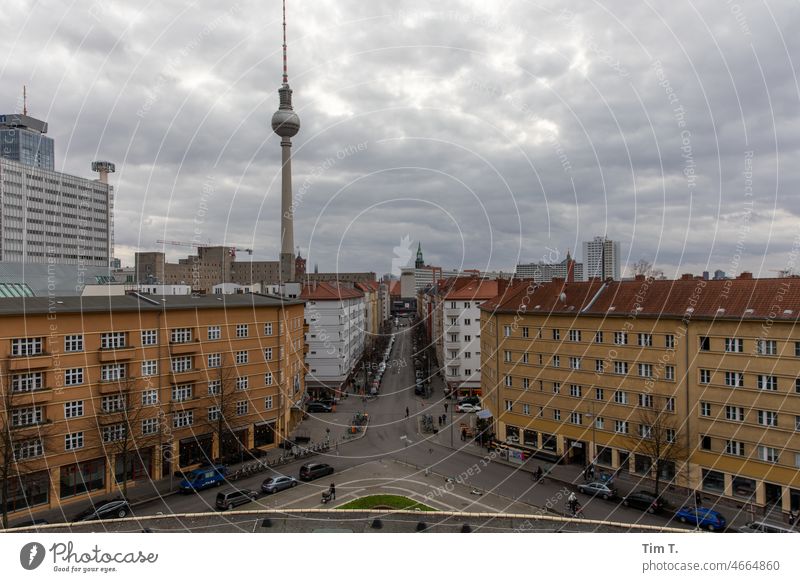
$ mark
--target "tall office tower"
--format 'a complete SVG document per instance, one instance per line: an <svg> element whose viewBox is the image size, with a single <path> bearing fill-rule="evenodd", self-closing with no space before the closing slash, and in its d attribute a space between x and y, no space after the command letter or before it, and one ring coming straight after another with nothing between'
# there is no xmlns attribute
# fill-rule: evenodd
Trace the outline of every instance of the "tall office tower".
<svg viewBox="0 0 800 582"><path fill-rule="evenodd" d="M54 167L54 139L45 136L48 128L48 123L28 116L26 111L22 114L12 114L0 115L0 157L19 162L24 165L53 171Z"/></svg>
<svg viewBox="0 0 800 582"><path fill-rule="evenodd" d="M619 261L620 249L619 242L610 240L604 237L594 237L593 241L583 241L583 253L584 273L587 280L593 278L599 278L603 280L610 278L616 280L620 280L620 268Z"/></svg>

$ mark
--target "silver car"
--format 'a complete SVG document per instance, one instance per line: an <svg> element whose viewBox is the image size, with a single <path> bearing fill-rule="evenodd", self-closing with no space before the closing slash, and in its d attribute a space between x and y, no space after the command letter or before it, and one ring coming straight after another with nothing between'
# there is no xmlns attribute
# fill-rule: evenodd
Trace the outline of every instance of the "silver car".
<svg viewBox="0 0 800 582"><path fill-rule="evenodd" d="M298 485L297 481L294 477L279 475L281 476L271 477L263 481L261 488L264 493L271 494L287 489L292 488Z"/></svg>
<svg viewBox="0 0 800 582"><path fill-rule="evenodd" d="M617 495L617 489L605 483L601 482L593 482L589 483L577 485L579 492L589 495L598 496L605 500L614 499Z"/></svg>

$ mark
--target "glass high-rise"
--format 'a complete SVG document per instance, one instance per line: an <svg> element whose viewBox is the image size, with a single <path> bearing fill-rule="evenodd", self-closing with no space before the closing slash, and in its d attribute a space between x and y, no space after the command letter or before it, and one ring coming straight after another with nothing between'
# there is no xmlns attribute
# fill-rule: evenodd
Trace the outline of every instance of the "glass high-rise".
<svg viewBox="0 0 800 582"><path fill-rule="evenodd" d="M22 114L11 114L7 115L0 115L0 157L16 161L28 166L50 170L54 170L54 140L44 135L47 131L47 123Z"/></svg>

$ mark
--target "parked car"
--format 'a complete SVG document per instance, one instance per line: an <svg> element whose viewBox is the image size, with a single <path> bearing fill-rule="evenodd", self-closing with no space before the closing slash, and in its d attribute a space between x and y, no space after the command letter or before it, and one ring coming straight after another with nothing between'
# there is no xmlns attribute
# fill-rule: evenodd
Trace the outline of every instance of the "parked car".
<svg viewBox="0 0 800 582"><path fill-rule="evenodd" d="M310 481L317 478L333 474L334 469L331 465L322 463L311 463L303 465L300 469L299 476L300 481Z"/></svg>
<svg viewBox="0 0 800 582"><path fill-rule="evenodd" d="M130 514L131 510L129 503L126 499L120 498L111 500L103 501L94 504L78 514L72 520L73 522L92 521L106 519L123 518Z"/></svg>
<svg viewBox="0 0 800 582"><path fill-rule="evenodd" d="M258 493L248 489L229 489L220 492L217 494L215 504L218 510L229 510L239 505L242 505L253 501L258 498Z"/></svg>
<svg viewBox="0 0 800 582"><path fill-rule="evenodd" d="M261 489L264 493L271 494L297 486L298 482L294 477L279 475L279 476L267 478L262 482Z"/></svg>
<svg viewBox="0 0 800 582"><path fill-rule="evenodd" d="M622 503L623 505L644 510L651 514L659 512L664 509L664 503L662 499L649 491L638 491L630 494L623 498Z"/></svg>
<svg viewBox="0 0 800 582"><path fill-rule="evenodd" d="M617 489L608 483L605 483L597 481L578 485L579 492L593 496L598 496L605 500L614 499L617 495Z"/></svg>
<svg viewBox="0 0 800 582"><path fill-rule="evenodd" d="M184 479L179 483L178 487L181 492L186 493L202 490L210 487L219 486L224 482L227 474L227 468L221 464L216 466L196 469L186 474Z"/></svg>
<svg viewBox="0 0 800 582"><path fill-rule="evenodd" d="M678 510L674 517L682 523L687 523L708 529L710 531L721 531L726 527L727 523L726 518L716 511L709 508L685 506Z"/></svg>
<svg viewBox="0 0 800 582"><path fill-rule="evenodd" d="M461 397L458 399L458 403L461 404L468 404L479 405L480 403L480 397L476 396L464 396L466 397Z"/></svg>
<svg viewBox="0 0 800 582"><path fill-rule="evenodd" d="M764 520L750 521L744 525L739 527L737 531L744 533L798 533L797 526L781 524Z"/></svg>
<svg viewBox="0 0 800 582"><path fill-rule="evenodd" d="M306 406L306 411L310 413L327 413L332 412L333 409L332 406L325 404L321 402L311 402Z"/></svg>
<svg viewBox="0 0 800 582"><path fill-rule="evenodd" d="M460 403L456 405L456 412L467 413L479 412L482 408L478 405L466 403Z"/></svg>

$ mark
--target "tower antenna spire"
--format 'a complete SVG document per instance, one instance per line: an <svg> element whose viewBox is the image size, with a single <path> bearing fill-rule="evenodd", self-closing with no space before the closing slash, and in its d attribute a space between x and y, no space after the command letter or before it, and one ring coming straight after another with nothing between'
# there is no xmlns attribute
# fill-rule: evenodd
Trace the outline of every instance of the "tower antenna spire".
<svg viewBox="0 0 800 582"><path fill-rule="evenodd" d="M286 0L283 0L283 66L283 85L288 84L287 50L286 29Z"/></svg>
<svg viewBox="0 0 800 582"><path fill-rule="evenodd" d="M27 115L27 100L26 85L23 85L23 115Z"/></svg>

